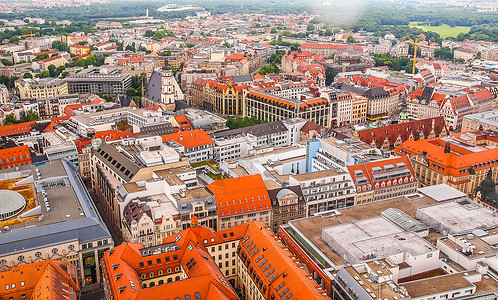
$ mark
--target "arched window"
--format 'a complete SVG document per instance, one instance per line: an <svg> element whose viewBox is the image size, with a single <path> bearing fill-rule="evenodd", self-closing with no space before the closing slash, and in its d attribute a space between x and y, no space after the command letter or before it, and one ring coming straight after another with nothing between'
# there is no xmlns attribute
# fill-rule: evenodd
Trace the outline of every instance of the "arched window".
<svg viewBox="0 0 498 300"><path fill-rule="evenodd" d="M154 287L155 285L154 281L153 283L152 281L149 286L150 287Z"/></svg>
<svg viewBox="0 0 498 300"><path fill-rule="evenodd" d="M175 267L175 272L179 272L180 271L180 267L178 266Z"/></svg>
<svg viewBox="0 0 498 300"><path fill-rule="evenodd" d="M172 268L170 267L171 268L167 268L167 274L171 274L172 272Z"/></svg>
<svg viewBox="0 0 498 300"><path fill-rule="evenodd" d="M175 281L179 281L180 280L180 276L176 276L175 279Z"/></svg>
<svg viewBox="0 0 498 300"><path fill-rule="evenodd" d="M154 277L154 273L152 270L149 274L149 278L153 278Z"/></svg>
<svg viewBox="0 0 498 300"><path fill-rule="evenodd" d="M158 276L162 276L163 274L163 270L161 269L162 270L158 270Z"/></svg>
<svg viewBox="0 0 498 300"><path fill-rule="evenodd" d="M163 285L164 284L164 280L159 280L158 285Z"/></svg>
<svg viewBox="0 0 498 300"><path fill-rule="evenodd" d="M168 283L172 282L172 278L168 278L167 280L167 284Z"/></svg>
<svg viewBox="0 0 498 300"><path fill-rule="evenodd" d="M144 279L142 280L146 279L146 274L144 273L142 274L141 275L141 279Z"/></svg>

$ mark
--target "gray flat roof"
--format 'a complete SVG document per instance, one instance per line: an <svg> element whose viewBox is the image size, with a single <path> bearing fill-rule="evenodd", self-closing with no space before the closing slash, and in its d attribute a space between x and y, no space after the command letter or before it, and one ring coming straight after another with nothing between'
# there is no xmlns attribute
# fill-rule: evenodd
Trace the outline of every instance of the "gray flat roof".
<svg viewBox="0 0 498 300"><path fill-rule="evenodd" d="M419 188L418 191L421 193L438 201L443 201L460 198L466 196L466 194L460 191L445 184L438 184L440 185L436 185Z"/></svg>
<svg viewBox="0 0 498 300"><path fill-rule="evenodd" d="M63 158L37 167L33 167L33 174L38 167L43 181L58 182L64 181L64 185L45 189L52 212L47 213L42 199L40 204L42 208L42 221L33 221L11 226L11 231L0 234L0 256L4 256L76 240L82 243L103 239L110 239L111 235L97 212L91 199L73 164ZM41 182L35 177L35 185ZM49 178L47 174L54 174ZM48 177L43 177L44 173Z"/></svg>

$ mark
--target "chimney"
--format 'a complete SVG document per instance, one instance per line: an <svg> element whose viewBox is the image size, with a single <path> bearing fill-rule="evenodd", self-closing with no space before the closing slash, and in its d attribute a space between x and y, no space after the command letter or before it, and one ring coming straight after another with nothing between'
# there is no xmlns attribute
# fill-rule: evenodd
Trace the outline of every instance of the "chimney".
<svg viewBox="0 0 498 300"><path fill-rule="evenodd" d="M445 146L444 149L444 153L451 153L451 147L449 141L447 141Z"/></svg>

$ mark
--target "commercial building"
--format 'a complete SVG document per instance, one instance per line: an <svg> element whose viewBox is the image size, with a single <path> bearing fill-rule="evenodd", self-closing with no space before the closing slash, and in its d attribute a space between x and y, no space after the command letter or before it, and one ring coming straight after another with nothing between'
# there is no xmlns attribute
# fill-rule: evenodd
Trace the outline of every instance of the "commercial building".
<svg viewBox="0 0 498 300"><path fill-rule="evenodd" d="M334 55L353 54L363 54L363 47L359 45L341 44L308 44L306 43L301 45L301 51L308 51L314 54L322 55L325 59Z"/></svg>
<svg viewBox="0 0 498 300"><path fill-rule="evenodd" d="M68 160L55 160L40 166L26 167L22 168L18 171L4 171L4 175L10 179L1 181L3 187L22 197L26 200L26 207L17 218L0 222L2 233L0 237L0 271L10 270L18 266L28 265L33 263L38 264L48 259L66 261L74 265L78 274L73 281L78 281L81 286L100 282L100 270L97 264L104 251L112 247L113 242L110 234L95 208L74 166Z"/></svg>
<svg viewBox="0 0 498 300"><path fill-rule="evenodd" d="M405 157L396 157L360 164L348 166L349 173L351 174L356 190L356 204L361 204L415 193L419 185L418 181L411 166L409 158Z"/></svg>
<svg viewBox="0 0 498 300"><path fill-rule="evenodd" d="M169 147L164 146L160 137L143 137L139 138L124 139L111 142L104 142L99 146L91 149L92 153L91 158L91 175L92 189L96 195L95 200L99 202L104 212L111 221L111 225L118 234L122 235L122 210L119 198L126 194L118 193L122 185L124 184L153 179L153 172L160 170L165 170L173 168L185 166L189 164L188 159L182 159L178 153ZM172 184L177 186L174 192L179 193L181 189L186 190L186 183L179 179L174 179Z"/></svg>
<svg viewBox="0 0 498 300"><path fill-rule="evenodd" d="M100 131L107 131L116 129L116 125L122 123L126 123L128 119L128 113L134 109L130 107L124 107L115 109L80 115L72 116L68 119L67 126L68 124L68 129L82 137L93 137L94 134Z"/></svg>
<svg viewBox="0 0 498 300"><path fill-rule="evenodd" d="M248 89L248 85L238 85L232 82L226 83L221 83L211 80L200 78L191 85L192 104L200 108L225 115L242 115L243 111L243 91Z"/></svg>
<svg viewBox="0 0 498 300"><path fill-rule="evenodd" d="M291 118L301 118L315 123L320 125L329 127L331 122L330 117L330 112L329 101L324 98L319 98L315 97L298 100L290 99L277 96L267 93L259 91L252 91L246 93L244 97L244 116L253 117L270 122Z"/></svg>
<svg viewBox="0 0 498 300"><path fill-rule="evenodd" d="M443 116L442 116L432 118L400 123L386 126L378 127L356 131L353 133L353 137L358 139L372 146L382 150L386 153L392 153L402 143L409 139L417 137L419 139L429 139L448 135L449 131L447 127Z"/></svg>
<svg viewBox="0 0 498 300"><path fill-rule="evenodd" d="M462 131L480 130L482 131L487 130L498 131L498 110L489 111L475 114L473 114L464 116L462 122Z"/></svg>
<svg viewBox="0 0 498 300"><path fill-rule="evenodd" d="M267 224L271 224L272 216L272 205L264 182L260 174L255 175L250 175L242 177L218 180L206 186L214 195L218 212L218 229L223 230L241 224L253 221L262 221Z"/></svg>
<svg viewBox="0 0 498 300"><path fill-rule="evenodd" d="M221 161L250 156L256 154L271 151L275 149L288 147L299 143L300 139L300 130L308 121L298 118L284 120L266 123L230 130L223 130L213 133L213 138L215 142L214 151L214 160Z"/></svg>
<svg viewBox="0 0 498 300"><path fill-rule="evenodd" d="M86 69L76 74L70 75L64 79L67 84L68 91L72 94L96 94L98 93L107 94L114 97L120 94L126 94L126 90L131 86L131 75L122 73L117 69L91 68L90 69Z"/></svg>
<svg viewBox="0 0 498 300"><path fill-rule="evenodd" d="M278 299L275 297L280 297L280 299L328 299L327 294L322 285L319 288L299 261L294 259L287 249L283 247L279 239L274 235L272 231L261 222L249 223L243 238L239 243L237 250L237 279L236 288L242 299L254 300L257 299Z"/></svg>
<svg viewBox="0 0 498 300"><path fill-rule="evenodd" d="M325 290L332 299L354 299L355 295L362 299L406 299L410 297L418 299L428 299L421 296L434 294L448 298L465 295L471 297L477 295L496 295L497 281L493 274L496 269L496 250L489 247L495 237L497 218L490 210L472 202L466 195L443 184L420 189L414 194L388 199L338 210L327 214L290 221L288 225L281 225L279 232L282 241L301 263L305 264L313 278ZM454 273L471 282L465 282L466 292L462 293L455 282L461 282ZM445 248L442 243L450 245ZM470 263L464 266L459 263ZM471 247L473 251L466 253Z"/></svg>
<svg viewBox="0 0 498 300"><path fill-rule="evenodd" d="M27 99L48 98L57 97L61 95L68 95L68 86L67 82L61 79L49 78L44 78L42 79L23 79L16 81L16 86L19 91L20 99Z"/></svg>
<svg viewBox="0 0 498 300"><path fill-rule="evenodd" d="M494 180L498 181L498 149L496 146L498 142L497 132L492 131L470 131L449 136L422 140L410 139L401 144L396 150L396 154L400 155L409 156L416 175L420 183L424 186L439 184L444 183L461 191L467 194L472 194L485 178L489 170L492 170Z"/></svg>

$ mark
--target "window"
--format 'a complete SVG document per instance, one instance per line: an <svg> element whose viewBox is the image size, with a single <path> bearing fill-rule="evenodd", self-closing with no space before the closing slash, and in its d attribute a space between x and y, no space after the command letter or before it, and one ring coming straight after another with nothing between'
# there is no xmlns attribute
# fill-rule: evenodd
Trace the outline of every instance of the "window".
<svg viewBox="0 0 498 300"><path fill-rule="evenodd" d="M24 261L25 257L24 259L24 256L20 255L20 257L19 255L17 259L19 260L17 261Z"/></svg>
<svg viewBox="0 0 498 300"><path fill-rule="evenodd" d="M58 253L58 249L56 248L54 248L50 251L54 254Z"/></svg>

